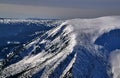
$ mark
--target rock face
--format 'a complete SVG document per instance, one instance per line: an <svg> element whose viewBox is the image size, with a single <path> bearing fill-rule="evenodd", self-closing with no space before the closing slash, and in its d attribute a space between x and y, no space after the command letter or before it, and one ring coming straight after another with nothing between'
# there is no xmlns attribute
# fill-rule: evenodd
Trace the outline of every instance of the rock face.
<svg viewBox="0 0 120 78"><path fill-rule="evenodd" d="M35 20L29 19L24 20L16 19L0 19L0 24L2 28L0 30L0 63L0 78L119 78L120 74L120 71L117 69L120 69L119 64L119 60L118 62L120 51L119 53L120 46L119 48L120 43L119 39L120 31L120 17L118 16L110 16L106 17L102 17L93 19L81 19L63 20L65 21L57 20ZM5 32L5 35L1 34Z"/></svg>

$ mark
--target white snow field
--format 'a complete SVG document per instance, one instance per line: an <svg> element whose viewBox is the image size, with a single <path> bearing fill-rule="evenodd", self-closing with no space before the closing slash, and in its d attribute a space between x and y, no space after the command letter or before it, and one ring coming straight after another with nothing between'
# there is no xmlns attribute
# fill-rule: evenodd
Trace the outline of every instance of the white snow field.
<svg viewBox="0 0 120 78"><path fill-rule="evenodd" d="M39 36L33 40L22 46L22 50L20 50L20 53L24 55L27 51L27 55L22 57L22 59L3 68L0 72L0 78L120 78L120 49L120 16L107 16L105 17L96 18L90 19L76 19L66 20L59 25L46 32L41 36ZM10 20L5 19L5 23L10 23L14 21L16 22L20 22L20 20L15 21L15 20L10 21ZM27 22L26 20L22 20L23 23L23 21ZM4 20L0 22L4 23ZM38 20L37 23L39 22Z"/></svg>

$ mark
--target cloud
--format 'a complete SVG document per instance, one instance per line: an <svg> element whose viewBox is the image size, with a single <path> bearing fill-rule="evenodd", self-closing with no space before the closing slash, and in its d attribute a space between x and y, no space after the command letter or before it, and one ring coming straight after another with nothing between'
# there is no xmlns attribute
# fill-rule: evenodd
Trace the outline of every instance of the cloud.
<svg viewBox="0 0 120 78"><path fill-rule="evenodd" d="M117 50L113 51L110 55L110 61L112 68L113 78L120 78L120 60L119 62L120 58L120 50Z"/></svg>
<svg viewBox="0 0 120 78"><path fill-rule="evenodd" d="M33 17L38 18L83 18L96 17L108 15L119 15L120 13L120 11L118 10L113 10L115 9L111 10L97 9L88 9L78 8L62 7L54 7L50 6L52 7L44 6L40 6L24 5L8 4L0 4L0 17L11 17L15 18L13 17L20 18L18 17L23 18L30 18L28 17L33 18Z"/></svg>
<svg viewBox="0 0 120 78"><path fill-rule="evenodd" d="M75 8L86 8L90 9L91 8L106 9L120 9L120 4L119 6L120 2L119 0L0 0L1 5L3 3L4 4L8 3L6 4L15 4L26 5L41 6L46 6L50 7L48 6L59 7L63 7L66 8L64 7Z"/></svg>

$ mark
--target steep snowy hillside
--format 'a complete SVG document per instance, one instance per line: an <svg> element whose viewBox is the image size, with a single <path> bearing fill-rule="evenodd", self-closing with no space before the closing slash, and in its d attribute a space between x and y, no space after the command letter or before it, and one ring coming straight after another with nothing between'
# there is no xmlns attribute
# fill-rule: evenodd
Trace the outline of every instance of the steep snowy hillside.
<svg viewBox="0 0 120 78"><path fill-rule="evenodd" d="M106 17L103 17L91 19L73 19L64 21L54 20L55 21L46 20L42 21L38 20L28 20L5 19L1 19L1 26L6 25L8 30L10 25L13 26L22 25L23 27L21 32L25 32L22 34L19 32L18 32L17 28L13 29L10 33L4 31L0 31L1 36L0 37L0 38L2 42L3 38L7 39L1 43L0 48L0 78L120 78L120 64L119 60L120 56L120 25L120 17L118 16L110 16ZM14 36L13 35L14 33L20 33ZM2 32L5 32L6 35L3 35ZM27 27L31 32L27 31ZM4 42L8 42L6 46ZM15 36L16 38L18 39L14 40ZM29 32L30 33L24 34L27 32ZM12 33L13 30L17 30L13 32ZM3 29L7 29L5 28L3 27ZM17 37L20 36L22 37ZM26 37L28 38L23 38Z"/></svg>

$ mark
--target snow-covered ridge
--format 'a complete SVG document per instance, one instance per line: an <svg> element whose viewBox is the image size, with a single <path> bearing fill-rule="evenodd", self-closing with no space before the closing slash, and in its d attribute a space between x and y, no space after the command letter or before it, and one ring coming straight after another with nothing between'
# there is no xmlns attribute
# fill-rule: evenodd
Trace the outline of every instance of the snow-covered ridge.
<svg viewBox="0 0 120 78"><path fill-rule="evenodd" d="M59 74L55 76L58 77L63 77L69 70L73 64L75 60L75 52L73 52L73 49L76 44L76 39L75 41L76 36L74 32L73 34L73 27L70 25L69 25L65 23L67 22L63 23L59 26L45 33L40 37L39 36L30 42L29 42L23 46L22 47L23 50L20 50L20 57L21 55L23 59L16 63L10 65L3 69L2 74L0 77L25 77L30 77L35 76L35 78L36 78L37 74L38 73L42 71L44 68L44 71L42 73L41 78L46 78L50 77L53 78L55 73L56 74L59 70L61 73L57 73ZM64 63L65 61L63 60L70 60L65 64L61 65L62 61ZM11 56L12 55L15 55L13 54L17 52L12 52ZM60 66L64 67L62 69L58 69L62 67ZM23 56L26 54L28 56ZM21 73L21 75L17 75L20 73ZM67 69L64 68L68 67L67 68ZM24 71L26 72L23 72Z"/></svg>
<svg viewBox="0 0 120 78"><path fill-rule="evenodd" d="M49 20L45 19L14 19L10 18L12 19L8 18L1 18L0 21L0 23L9 24L22 23L27 23L27 25L32 24L39 24L37 25L41 24L48 25L48 26L52 26L53 24L53 26L57 24L61 25L59 24L65 21L63 20L53 20L47 19Z"/></svg>
<svg viewBox="0 0 120 78"><path fill-rule="evenodd" d="M120 51L119 43L120 36L118 32L120 32L120 16L106 16L108 17L103 17L91 19L75 19L67 20L59 25L50 30L46 32L41 36L38 36L32 40L22 46L22 49L20 49L18 54L16 55L20 55L22 59L18 60L18 62L13 63L2 69L0 76L2 78L10 77L13 78L13 77L18 78L28 78L26 77L35 78L65 78L69 77L74 78L119 78L120 76L120 72L119 61ZM22 22L31 22L34 20L22 20ZM118 42L118 46L112 46L113 44ZM110 46L114 47L114 49L110 50L109 49ZM35 21L35 19L33 23L40 22L39 20ZM11 55L13 54L13 55L17 52L12 52ZM45 22L49 25L51 23ZM13 22L11 19L9 22ZM14 22L16 21L17 22L15 19ZM116 41L118 41L117 42L113 42Z"/></svg>

